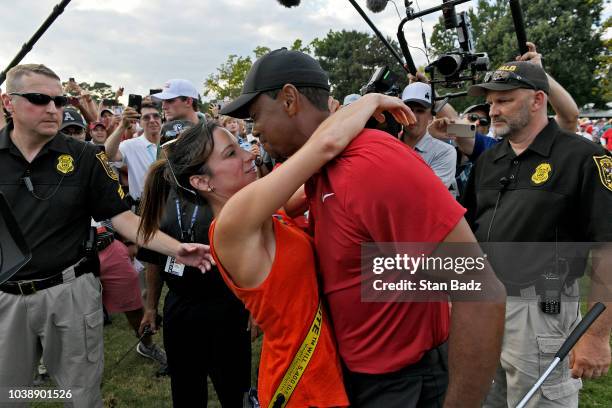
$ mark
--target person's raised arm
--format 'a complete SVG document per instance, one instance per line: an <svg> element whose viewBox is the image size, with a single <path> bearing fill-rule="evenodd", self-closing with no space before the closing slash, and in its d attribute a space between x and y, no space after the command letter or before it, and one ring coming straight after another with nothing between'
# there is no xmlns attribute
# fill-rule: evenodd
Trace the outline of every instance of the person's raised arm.
<svg viewBox="0 0 612 408"><path fill-rule="evenodd" d="M122 161L123 157L119 149L119 145L121 141L121 136L124 132L126 130L131 128L133 120L137 120L140 116L137 111L130 107L127 107L123 113L120 123L106 140L104 145L106 154L109 160L115 162Z"/></svg>
<svg viewBox="0 0 612 408"><path fill-rule="evenodd" d="M225 204L216 221L215 240L222 239L227 243L228 241L239 242L246 236L258 234L264 224L274 212L281 208L298 189L303 184L326 163L343 151L346 147L361 131L370 117L374 116L384 121L383 111L390 111L398 122L406 124L415 123L415 118L411 111L400 99L378 94L368 94L350 105L338 111L322 122L305 145L301 148L281 166L263 178L252 183L238 192ZM299 92L291 85L286 85L282 91L289 104L300 104ZM259 199L266 196L265 200Z"/></svg>
<svg viewBox="0 0 612 408"><path fill-rule="evenodd" d="M547 73L549 85L549 92L548 99L552 107L556 114L555 119L560 127L573 133L576 131L579 117L579 110L577 105L573 98L551 75ZM529 51L521 56L516 57L520 61L528 61L543 68L542 63L542 55L536 51L536 45L528 41L527 44Z"/></svg>

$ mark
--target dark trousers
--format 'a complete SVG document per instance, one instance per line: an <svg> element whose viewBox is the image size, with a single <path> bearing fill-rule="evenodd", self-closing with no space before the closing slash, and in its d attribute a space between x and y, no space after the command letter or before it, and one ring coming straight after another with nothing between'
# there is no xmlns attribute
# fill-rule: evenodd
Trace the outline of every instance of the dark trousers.
<svg viewBox="0 0 612 408"><path fill-rule="evenodd" d="M250 333L246 330L248 314L244 309L239 307L219 308L220 312L200 300L195 300L169 291L165 301L164 314L164 345L167 355L173 404L174 408L189 407L206 407L208 398L207 376L210 376L221 405L225 408L241 408L244 394L250 388L251 352Z"/></svg>
<svg viewBox="0 0 612 408"><path fill-rule="evenodd" d="M344 373L344 379L351 406L358 408L410 408L414 407L425 408L439 408L443 406L444 397L448 384L448 372L447 368L448 354L447 342L426 353L420 361L414 364L395 372L382 374L366 374L352 372L345 368Z"/></svg>

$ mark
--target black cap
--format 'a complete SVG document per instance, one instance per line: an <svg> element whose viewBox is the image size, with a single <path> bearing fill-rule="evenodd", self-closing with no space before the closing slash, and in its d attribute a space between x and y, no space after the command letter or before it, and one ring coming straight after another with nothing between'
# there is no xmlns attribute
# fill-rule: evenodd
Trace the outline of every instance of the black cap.
<svg viewBox="0 0 612 408"><path fill-rule="evenodd" d="M83 117L76 108L66 107L63 112L63 120L61 125L60 130L62 130L69 126L77 126L82 128L86 128L87 126Z"/></svg>
<svg viewBox="0 0 612 408"><path fill-rule="evenodd" d="M471 86L468 91L468 95L473 96L481 96L485 95L487 90L500 91L510 90L519 88L539 90L549 94L549 85L547 76L542 67L527 61L514 61L503 64L495 70L486 74L484 83Z"/></svg>
<svg viewBox="0 0 612 408"><path fill-rule="evenodd" d="M327 74L316 60L303 53L282 48L271 52L257 59L247 74L241 94L237 99L226 105L221 109L220 114L244 119L249 117L248 109L251 102L262 92L279 89L286 84L291 84L297 87L311 87L320 88L330 91L329 79Z"/></svg>

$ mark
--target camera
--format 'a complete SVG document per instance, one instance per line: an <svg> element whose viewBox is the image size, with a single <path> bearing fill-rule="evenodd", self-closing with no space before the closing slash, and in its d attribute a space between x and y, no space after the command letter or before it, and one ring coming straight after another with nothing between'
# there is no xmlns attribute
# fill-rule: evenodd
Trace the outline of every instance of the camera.
<svg viewBox="0 0 612 408"><path fill-rule="evenodd" d="M383 66L376 69L374 73L366 85L362 86L360 90L361 96L370 93L379 93L399 97L401 94L401 88L397 83L399 76L392 72L387 66Z"/></svg>
<svg viewBox="0 0 612 408"><path fill-rule="evenodd" d="M475 53L471 22L466 11L457 14L453 5L443 7L444 26L447 30L456 29L460 47L459 49L445 54L429 65L425 70L432 73L434 67L443 76L446 83L450 85L465 80L473 79L477 72L483 72L489 70L489 59L487 53ZM462 76L462 73L467 70L471 71L470 76ZM444 0L445 4L449 0Z"/></svg>

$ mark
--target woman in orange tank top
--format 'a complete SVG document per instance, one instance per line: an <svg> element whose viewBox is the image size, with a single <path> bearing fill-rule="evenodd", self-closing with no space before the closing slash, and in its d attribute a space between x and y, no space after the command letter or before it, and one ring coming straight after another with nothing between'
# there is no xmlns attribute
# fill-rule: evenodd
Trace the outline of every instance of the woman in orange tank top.
<svg viewBox="0 0 612 408"><path fill-rule="evenodd" d="M400 99L372 94L335 113L322 123L305 145L276 170L258 181L252 154L240 148L235 139L228 131L213 124L196 126L183 132L167 151L167 159L154 163L147 179L143 200L143 216L140 230L146 241L157 227L164 203L163 192L170 183L184 196L194 200L206 200L213 210L216 219L210 230L211 252L226 283L245 304L264 333L264 338L260 366L258 392L262 407L324 407L347 406L348 402L343 386L341 369L327 316L321 306L316 278L315 259L311 238L277 212L299 187L321 167L342 151L361 130L372 114L380 118L382 110L389 110L401 124L415 121L411 112Z"/></svg>

